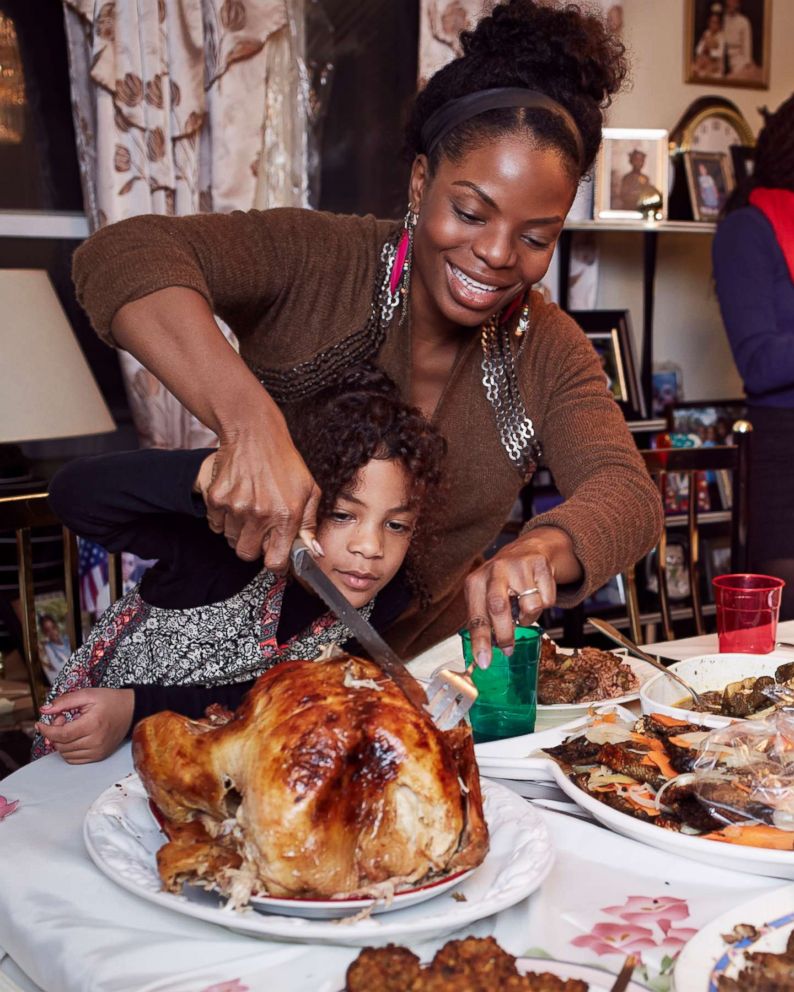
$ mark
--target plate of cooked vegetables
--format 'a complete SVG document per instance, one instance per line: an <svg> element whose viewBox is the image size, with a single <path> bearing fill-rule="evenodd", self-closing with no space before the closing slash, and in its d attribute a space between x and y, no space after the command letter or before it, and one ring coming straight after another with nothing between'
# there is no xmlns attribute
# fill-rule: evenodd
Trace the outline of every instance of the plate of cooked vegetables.
<svg viewBox="0 0 794 992"><path fill-rule="evenodd" d="M779 712L762 721L745 720L717 730L663 714L650 714L628 719L617 711L598 713L540 752L554 762L554 779L565 793L600 822L623 835L682 856L731 869L782 878L794 878L794 714Z"/></svg>

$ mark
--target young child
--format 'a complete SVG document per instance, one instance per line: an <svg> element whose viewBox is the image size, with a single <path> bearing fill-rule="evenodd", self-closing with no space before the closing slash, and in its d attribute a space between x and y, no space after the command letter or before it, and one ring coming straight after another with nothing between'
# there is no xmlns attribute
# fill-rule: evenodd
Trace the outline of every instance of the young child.
<svg viewBox="0 0 794 992"><path fill-rule="evenodd" d="M53 478L49 501L68 527L114 552L127 551L158 560L137 586L104 612L83 646L68 660L43 706L33 753L36 757L55 749L71 764L100 760L113 752L140 718L166 708L198 718L212 702L235 708L258 675L283 660L314 657L334 642L361 654L350 633L315 595L295 581L238 558L225 539L208 528L203 500L212 479L213 450L165 451L152 449L86 459L69 464ZM311 398L296 412L293 436L322 493L316 534L323 553L315 560L331 581L376 629L384 629L404 611L415 589L412 564L428 546L429 514L422 518L422 537L412 543L422 511L439 482L444 441L418 411L405 405L388 376L369 364L346 373L338 385Z"/></svg>

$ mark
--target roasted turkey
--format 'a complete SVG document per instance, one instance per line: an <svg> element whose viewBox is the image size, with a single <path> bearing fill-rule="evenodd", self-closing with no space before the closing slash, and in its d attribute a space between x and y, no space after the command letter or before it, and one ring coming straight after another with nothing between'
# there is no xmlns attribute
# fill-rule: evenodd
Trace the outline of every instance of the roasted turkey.
<svg viewBox="0 0 794 992"><path fill-rule="evenodd" d="M470 729L462 724L450 732L441 733L373 663L346 655L325 662L297 661L281 663L260 677L236 712L197 721L166 711L140 721L133 734L133 761L170 840L158 853L158 867L166 889L179 891L184 880L218 887L238 907L257 894L285 897L339 898L370 894L381 896L420 880L476 866L487 853L488 839Z"/></svg>

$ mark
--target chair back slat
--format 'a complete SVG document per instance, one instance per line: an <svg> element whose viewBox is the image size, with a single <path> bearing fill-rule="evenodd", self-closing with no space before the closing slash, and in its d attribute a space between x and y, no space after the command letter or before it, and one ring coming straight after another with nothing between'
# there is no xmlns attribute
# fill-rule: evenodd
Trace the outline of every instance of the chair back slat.
<svg viewBox="0 0 794 992"><path fill-rule="evenodd" d="M16 531L19 585L21 605L24 653L35 718L39 716L39 708L45 697L48 684L40 657L35 605L31 532L30 527L18 527Z"/></svg>
<svg viewBox="0 0 794 992"><path fill-rule="evenodd" d="M733 571L747 571L747 522L750 479L749 466L749 448L753 426L744 420L733 425L735 444L720 446L688 448L660 448L641 451L647 469L656 482L664 502L671 472L687 476L689 497L685 519L688 544L688 559L689 597L692 617L697 635L705 632L701 587L701 532L702 518L698 504L698 479L700 472L730 472L732 495L731 520L731 566ZM667 524L655 549L655 568L658 585L658 602L663 638L669 640L675 637L668 583L667 554ZM642 629L642 615L637 584L637 566L632 566L624 572L627 594L627 608L629 624L634 640L640 643L645 640Z"/></svg>
<svg viewBox="0 0 794 992"><path fill-rule="evenodd" d="M31 531L35 528L59 526L61 522L48 505L46 492L0 497L0 530L15 531L16 538L18 575L21 609L24 658L35 716L39 716L40 708L49 686L41 659L36 612ZM79 587L79 559L77 537L63 526L63 555L64 569L63 582L67 605L66 623L70 641L74 649L82 644L82 623ZM113 603L122 593L121 554L109 556L110 599Z"/></svg>

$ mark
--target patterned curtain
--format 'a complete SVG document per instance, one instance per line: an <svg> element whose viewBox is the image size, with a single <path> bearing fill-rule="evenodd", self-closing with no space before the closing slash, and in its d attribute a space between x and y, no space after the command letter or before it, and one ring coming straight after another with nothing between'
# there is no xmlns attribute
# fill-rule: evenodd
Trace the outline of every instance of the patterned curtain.
<svg viewBox="0 0 794 992"><path fill-rule="evenodd" d="M302 1L295 0L64 0L75 126L85 206L92 230L130 216L149 213L176 215L307 203ZM135 424L143 445L170 448L195 447L215 443L214 435L187 412L160 382L124 351L120 357Z"/></svg>

